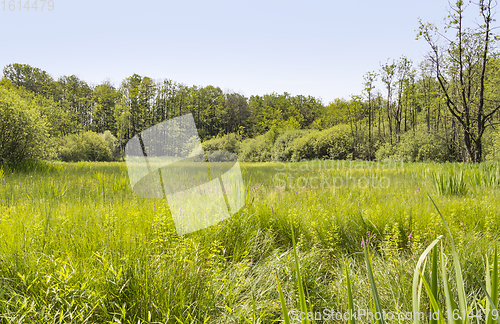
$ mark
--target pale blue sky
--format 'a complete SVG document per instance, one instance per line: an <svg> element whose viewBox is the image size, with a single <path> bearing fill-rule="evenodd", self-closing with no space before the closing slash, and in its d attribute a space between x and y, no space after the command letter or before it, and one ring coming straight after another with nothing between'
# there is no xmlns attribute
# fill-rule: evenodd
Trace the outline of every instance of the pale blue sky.
<svg viewBox="0 0 500 324"><path fill-rule="evenodd" d="M380 69L380 63L404 55L418 63L429 48L423 40L415 41L418 18L441 25L447 11L447 0L313 1L240 0L224 1L82 1L54 0L54 10L50 12L45 7L44 12L3 10L0 2L0 31L1 39L0 64L1 68L10 63L25 63L44 69L54 77L74 74L92 84L97 84L109 78L116 86L126 77L136 73L156 79L167 78L189 85L212 85L242 93L247 96L274 92L309 95L322 98L324 103L361 92L364 72Z"/></svg>

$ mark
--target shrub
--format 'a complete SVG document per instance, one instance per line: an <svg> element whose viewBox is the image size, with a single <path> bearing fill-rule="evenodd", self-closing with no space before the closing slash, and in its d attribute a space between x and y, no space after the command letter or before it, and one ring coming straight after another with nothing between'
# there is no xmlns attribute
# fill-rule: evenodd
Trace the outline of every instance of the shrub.
<svg viewBox="0 0 500 324"><path fill-rule="evenodd" d="M375 154L375 158L380 161L382 160L394 158L396 150L395 146L390 144L391 143L383 143L378 149Z"/></svg>
<svg viewBox="0 0 500 324"><path fill-rule="evenodd" d="M292 156L292 145L293 141L310 133L310 131L304 130L287 130L275 140L273 147L271 151L272 161L289 161Z"/></svg>
<svg viewBox="0 0 500 324"><path fill-rule="evenodd" d="M250 162L263 162L271 160L271 154L269 150L269 139L266 133L253 139L249 139L245 140L241 143L240 150L239 158L243 161Z"/></svg>
<svg viewBox="0 0 500 324"><path fill-rule="evenodd" d="M237 154L240 149L240 143L236 134L232 133L220 137L214 138L209 140L202 143L203 149L205 152L212 151L225 151Z"/></svg>
<svg viewBox="0 0 500 324"><path fill-rule="evenodd" d="M315 131L295 140L291 145L292 155L292 160L330 159L346 159L352 157L353 151L353 141L350 137L349 127L346 125L338 125L322 131Z"/></svg>
<svg viewBox="0 0 500 324"><path fill-rule="evenodd" d="M101 134L101 136L106 142L112 153L113 158L117 158L120 157L120 151L119 142L117 138L108 130L105 131L105 132Z"/></svg>
<svg viewBox="0 0 500 324"><path fill-rule="evenodd" d="M500 161L500 131L490 131L484 134L484 150L485 160L490 161Z"/></svg>
<svg viewBox="0 0 500 324"><path fill-rule="evenodd" d="M318 137L321 131L313 131L305 136L298 138L292 142L290 149L292 153L291 158L294 161L307 160L311 160L316 158L316 154L315 150L317 137Z"/></svg>
<svg viewBox="0 0 500 324"><path fill-rule="evenodd" d="M232 153L225 151L206 151L207 157L208 157L208 161L213 162L226 162L235 161L236 156Z"/></svg>
<svg viewBox="0 0 500 324"><path fill-rule="evenodd" d="M320 133L316 141L316 145L315 149L316 153L316 157L322 159L347 159L353 152L353 141L350 137L350 133L349 126L345 125L338 125L321 132Z"/></svg>
<svg viewBox="0 0 500 324"><path fill-rule="evenodd" d="M400 142L392 145L386 143L379 148L376 153L376 158L380 160L388 158L402 160L406 162L419 162L430 161L443 162L448 159L447 155L448 149L444 139L435 134L430 134L423 128L418 128L415 132L409 131L401 136Z"/></svg>
<svg viewBox="0 0 500 324"><path fill-rule="evenodd" d="M27 102L15 93L0 87L0 127L1 131L0 140L0 161L8 163L16 163L26 159L39 158L43 156L44 148L48 138L47 128L44 120L41 116L39 107L32 103Z"/></svg>
<svg viewBox="0 0 500 324"><path fill-rule="evenodd" d="M58 154L59 158L64 161L112 161L113 155L109 145L102 135L90 131L83 133L69 135L61 139Z"/></svg>

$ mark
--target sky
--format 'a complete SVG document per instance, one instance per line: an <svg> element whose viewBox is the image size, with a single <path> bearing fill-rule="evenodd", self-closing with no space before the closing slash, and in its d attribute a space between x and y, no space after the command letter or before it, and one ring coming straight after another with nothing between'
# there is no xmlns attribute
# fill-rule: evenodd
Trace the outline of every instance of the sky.
<svg viewBox="0 0 500 324"><path fill-rule="evenodd" d="M443 26L443 19L447 14L448 0L420 0L294 1L262 0L147 1L88 1L50 0L41 11L42 1L37 1L38 11L24 9L27 0L21 0L23 8L19 12L19 0L11 1L16 6L14 11L9 10L9 0L0 4L0 68L12 63L23 63L45 70L56 79L64 75L75 75L93 85L109 80L117 86L127 77L135 73L155 79L167 78L188 85L217 86L226 91L236 91L246 96L288 92L292 95L309 95L322 99L325 104L337 98L348 98L363 91L363 75L369 71L378 71L382 63L405 56L417 63L422 61L429 48L425 41L415 39L419 16L424 21ZM31 7L35 1L29 0Z"/></svg>

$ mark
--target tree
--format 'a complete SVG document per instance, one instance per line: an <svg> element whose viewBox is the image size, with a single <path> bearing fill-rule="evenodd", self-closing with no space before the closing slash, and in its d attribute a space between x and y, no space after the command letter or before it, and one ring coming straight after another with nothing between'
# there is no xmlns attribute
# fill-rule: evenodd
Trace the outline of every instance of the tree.
<svg viewBox="0 0 500 324"><path fill-rule="evenodd" d="M149 127L152 126L154 120L152 117L153 108L156 106L154 100L156 92L156 84L148 77L142 77L138 74L134 74L123 81L121 87L121 105L126 106L126 110L129 114L127 116L129 123L126 139L127 140ZM119 111L124 109L119 108Z"/></svg>
<svg viewBox="0 0 500 324"><path fill-rule="evenodd" d="M389 132L390 142L392 146L392 135L393 131L392 126L392 118L391 110L393 93L394 81L397 66L394 60L391 64L387 63L381 66L381 78L387 89L386 110L388 120Z"/></svg>
<svg viewBox="0 0 500 324"><path fill-rule="evenodd" d="M92 129L98 133L102 133L107 130L111 131L113 134L117 134L116 123L113 112L114 112L115 105L118 99L118 93L112 84L108 81L107 81L93 88L92 98L94 103L92 113Z"/></svg>
<svg viewBox="0 0 500 324"><path fill-rule="evenodd" d="M13 63L15 64L10 64L4 67L3 72L5 78L11 81L18 86L22 86L31 91L37 94L43 94L47 96L53 82L54 81L50 75L45 71L35 67L25 64Z"/></svg>
<svg viewBox="0 0 500 324"><path fill-rule="evenodd" d="M58 102L63 110L70 115L74 124L73 133L90 128L92 120L92 107L93 103L92 96L93 89L85 82L74 75L60 77L56 83L56 87L54 99Z"/></svg>
<svg viewBox="0 0 500 324"><path fill-rule="evenodd" d="M228 113L228 119L226 122L226 133L237 132L241 127L246 128L248 119L250 114L247 98L239 93L233 92L227 92L225 95L225 101L226 109Z"/></svg>
<svg viewBox="0 0 500 324"><path fill-rule="evenodd" d="M446 28L456 31L454 37L450 38L443 34L434 25L420 22L420 27L417 38L424 38L431 48L428 58L432 63L435 69L437 80L445 98L447 108L459 125L463 134L465 150L463 157L464 161L480 162L483 158L482 138L486 129L493 125L494 114L500 110L500 105L498 100L490 89L497 88L500 84L500 79L496 78L490 79L489 76L495 69L493 57L497 54L493 51L493 45L496 38L492 31L493 16L492 11L495 5L492 0L481 0L477 4L481 18L481 24L474 28L465 28L464 23L464 12L465 6L463 1L458 1L450 7L450 13ZM440 37L444 38L445 45L441 46Z"/></svg>
<svg viewBox="0 0 500 324"><path fill-rule="evenodd" d="M48 137L47 129L44 118L41 118L39 107L34 104L23 99L17 93L8 90L0 86L0 162L16 163L25 159L42 157L44 145Z"/></svg>
<svg viewBox="0 0 500 324"><path fill-rule="evenodd" d="M407 99L406 95L409 88L410 80L412 76L412 61L403 56L397 63L396 68L397 102L392 112L395 125L395 131L397 135L397 140L399 143L400 135L402 131L401 126L404 115L405 118L405 124L404 131L407 132L407 120L406 116L407 106Z"/></svg>
<svg viewBox="0 0 500 324"><path fill-rule="evenodd" d="M364 77L364 91L367 97L368 101L368 158L371 159L373 158L372 149L372 124L373 116L372 101L373 95L372 91L375 89L374 82L376 81L377 75L375 72L367 72Z"/></svg>

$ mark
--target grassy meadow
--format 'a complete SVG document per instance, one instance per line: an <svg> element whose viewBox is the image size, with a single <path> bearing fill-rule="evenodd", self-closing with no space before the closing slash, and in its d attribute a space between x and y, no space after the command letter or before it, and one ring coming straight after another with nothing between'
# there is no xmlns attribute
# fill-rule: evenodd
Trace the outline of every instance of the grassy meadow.
<svg viewBox="0 0 500 324"><path fill-rule="evenodd" d="M456 164L343 161L311 161L288 163L240 163L246 188L246 205L240 212L212 227L179 237L176 233L170 212L164 200L139 198L132 193L125 163L27 163L14 170L4 166L0 171L0 315L3 323L271 323L284 321L276 278L280 281L287 309L300 309L292 245L292 228L300 264L300 272L311 311L331 310L346 312L349 304L346 281L346 267L350 279L355 308L373 309L372 294L361 242L371 252L374 277L383 310L408 312L412 310L412 279L419 256L434 239L448 232L431 200L435 202L450 227L462 265L462 273L470 309L485 307L485 295L474 273L484 276L487 256L491 259L500 229L500 164ZM422 308L429 310L430 301L422 292ZM443 239L446 253L451 254L449 236ZM450 285L455 288L455 277L449 277ZM453 267L450 260L443 267Z"/></svg>

